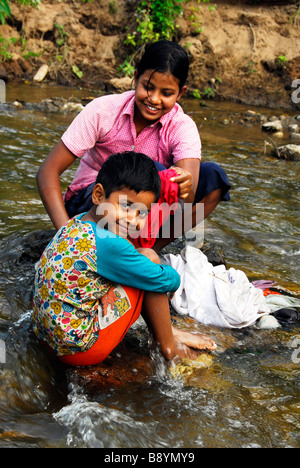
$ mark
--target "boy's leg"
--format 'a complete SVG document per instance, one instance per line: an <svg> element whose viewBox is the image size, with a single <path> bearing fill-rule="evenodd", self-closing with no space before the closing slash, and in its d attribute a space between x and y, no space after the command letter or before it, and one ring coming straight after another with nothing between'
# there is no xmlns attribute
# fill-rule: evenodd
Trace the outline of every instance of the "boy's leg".
<svg viewBox="0 0 300 468"><path fill-rule="evenodd" d="M123 290L124 290L131 306L132 307L123 314L122 313L122 304L120 304L121 309L119 318L105 328L99 330L99 336L97 341L89 350L77 353L72 355L60 356L60 359L66 364L74 366L85 366L94 365L99 363L106 359L116 346L121 342L131 326L139 317L142 309L144 292L135 288L127 286L123 286Z"/></svg>
<svg viewBox="0 0 300 468"><path fill-rule="evenodd" d="M155 340L159 345L162 353L166 359L172 359L176 357L181 358L187 358L194 359L198 357L197 350L207 349L212 350L216 349L216 344L209 338L200 334L194 334L175 329L171 323L168 298L166 294L150 292L145 292L142 313L142 315L150 330L153 334Z"/></svg>
<svg viewBox="0 0 300 468"><path fill-rule="evenodd" d="M213 350L217 347L213 340L206 335L190 333L176 328L171 325L170 311L168 298L166 294L150 292L145 292L144 295L142 314L146 322L153 333L155 338L158 343L163 343L164 347L171 349L170 345L174 346L185 345L178 351L185 353L184 352L196 354L190 349L184 349L184 346L195 349L201 350L205 349L209 350ZM160 260L159 256L151 249L147 249L136 249L138 250L152 261L159 264ZM169 359L168 357L162 349L163 354ZM163 331L162 327L166 327Z"/></svg>

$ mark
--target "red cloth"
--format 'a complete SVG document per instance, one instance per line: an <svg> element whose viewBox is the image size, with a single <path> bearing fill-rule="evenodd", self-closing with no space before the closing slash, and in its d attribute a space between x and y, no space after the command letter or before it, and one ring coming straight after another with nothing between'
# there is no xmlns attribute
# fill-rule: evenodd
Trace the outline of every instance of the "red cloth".
<svg viewBox="0 0 300 468"><path fill-rule="evenodd" d="M267 296L271 294L277 295L281 295L281 293L276 291L271 290L268 288L264 290L263 293L264 296Z"/></svg>
<svg viewBox="0 0 300 468"><path fill-rule="evenodd" d="M159 200L152 208L149 214L144 228L140 233L139 237L132 240L136 248L140 247L147 248L152 248L156 240L162 225L166 222L170 215L170 206L172 207L171 214L178 208L178 184L175 182L171 182L170 179L178 175L175 169L167 169L159 173L161 181L161 195Z"/></svg>

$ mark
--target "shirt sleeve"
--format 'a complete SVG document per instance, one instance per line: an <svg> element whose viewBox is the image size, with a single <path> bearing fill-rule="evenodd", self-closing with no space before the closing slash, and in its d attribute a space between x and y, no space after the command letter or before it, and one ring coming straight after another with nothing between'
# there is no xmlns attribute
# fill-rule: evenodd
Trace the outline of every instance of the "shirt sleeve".
<svg viewBox="0 0 300 468"><path fill-rule="evenodd" d="M187 115L182 112L174 117L173 125L170 134L170 139L172 156L174 165L180 160L185 159L201 159L201 141L199 133L195 122Z"/></svg>
<svg viewBox="0 0 300 468"><path fill-rule="evenodd" d="M61 138L66 147L76 156L80 158L90 149L94 147L96 143L101 137L101 129L105 119L105 112L102 113L102 103L103 97L95 99L86 105L86 107L78 114L64 133ZM100 114L102 115L100 120Z"/></svg>
<svg viewBox="0 0 300 468"><path fill-rule="evenodd" d="M108 235L99 237L96 233L97 257L97 271L104 277L116 283L133 287L143 290L164 293L177 290L180 284L180 277L174 268L167 265L155 264L145 256L139 253L131 243L126 240L107 231Z"/></svg>

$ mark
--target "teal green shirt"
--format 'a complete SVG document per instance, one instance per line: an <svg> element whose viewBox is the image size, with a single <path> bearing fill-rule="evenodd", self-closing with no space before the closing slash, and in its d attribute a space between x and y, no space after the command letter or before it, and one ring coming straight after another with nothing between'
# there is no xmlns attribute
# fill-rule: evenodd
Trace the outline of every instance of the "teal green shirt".
<svg viewBox="0 0 300 468"><path fill-rule="evenodd" d="M159 264L155 264L144 255L139 253L133 245L125 239L109 231L104 230L97 227L96 223L91 222L95 235L97 250L97 272L106 278L116 283L133 287L143 290L164 293L177 290L180 284L180 277L174 268L167 265Z"/></svg>

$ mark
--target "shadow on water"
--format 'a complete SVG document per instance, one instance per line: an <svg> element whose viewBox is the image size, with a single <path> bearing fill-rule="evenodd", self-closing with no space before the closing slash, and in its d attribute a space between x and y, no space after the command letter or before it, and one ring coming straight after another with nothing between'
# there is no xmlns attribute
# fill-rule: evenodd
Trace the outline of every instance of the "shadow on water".
<svg viewBox="0 0 300 468"><path fill-rule="evenodd" d="M182 328L210 334L218 344L218 350L210 355L204 353L196 363L184 362L169 370L151 343L144 322L140 318L125 339L104 364L84 369L68 368L49 355L37 341L31 330L31 305L35 255L32 244L26 243L27 235L35 231L52 229L36 190L35 174L41 162L74 117L70 114L52 114L29 110L1 109L0 114L1 167L0 218L0 337L6 348L5 363L0 364L0 447L143 447L147 448L256 447L299 447L300 420L299 415L299 326L293 325L275 330L262 330L254 326L239 330L220 329L197 324L191 319L174 316L173 321ZM218 207L205 226L205 238L221 246L225 253L227 265L244 270L250 279L271 279L299 295L299 163L274 159L264 152L265 137L259 125L240 123L240 115L248 108L228 103L211 103L204 109L195 101L185 100L184 107L194 118L201 133L204 159L219 162L227 172L232 185L231 201ZM70 96L74 90L24 87L18 89L18 99L36 102L49 96ZM62 184L64 189L73 176L75 167L65 172ZM13 100L16 90L13 86L8 92L8 99ZM85 92L76 90L79 97Z"/></svg>

